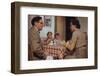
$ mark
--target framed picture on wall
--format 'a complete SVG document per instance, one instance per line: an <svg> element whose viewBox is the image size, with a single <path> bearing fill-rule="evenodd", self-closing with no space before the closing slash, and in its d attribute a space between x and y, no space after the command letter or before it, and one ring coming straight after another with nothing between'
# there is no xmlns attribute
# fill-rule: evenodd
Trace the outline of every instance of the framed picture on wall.
<svg viewBox="0 0 100 76"><path fill-rule="evenodd" d="M52 21L52 17L50 16L44 16L45 26L50 27L51 27Z"/></svg>
<svg viewBox="0 0 100 76"><path fill-rule="evenodd" d="M80 70L93 69L97 69L97 7L89 6L68 5L52 4L38 3L20 2L15 2L11 3L11 72L16 74L31 73L49 72L66 71Z"/></svg>

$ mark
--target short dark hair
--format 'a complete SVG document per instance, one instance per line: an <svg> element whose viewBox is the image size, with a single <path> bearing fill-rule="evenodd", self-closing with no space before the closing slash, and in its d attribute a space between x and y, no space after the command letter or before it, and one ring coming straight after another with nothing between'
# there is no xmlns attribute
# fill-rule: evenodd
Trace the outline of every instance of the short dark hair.
<svg viewBox="0 0 100 76"><path fill-rule="evenodd" d="M35 24L35 22L40 22L38 21L42 19L42 17L38 16L37 17L33 17L33 19L31 21L32 26L36 25Z"/></svg>
<svg viewBox="0 0 100 76"><path fill-rule="evenodd" d="M80 23L78 19L77 18L73 18L71 21L72 25L75 25L77 29L78 27L80 30Z"/></svg>
<svg viewBox="0 0 100 76"><path fill-rule="evenodd" d="M48 37L49 33L53 34L51 33L53 32L49 32L47 34Z"/></svg>

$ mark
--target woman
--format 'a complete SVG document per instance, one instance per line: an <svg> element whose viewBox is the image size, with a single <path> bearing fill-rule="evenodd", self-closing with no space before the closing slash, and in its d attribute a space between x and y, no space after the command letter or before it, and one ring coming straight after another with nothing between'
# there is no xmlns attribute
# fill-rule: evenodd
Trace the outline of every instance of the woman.
<svg viewBox="0 0 100 76"><path fill-rule="evenodd" d="M78 20L76 19L72 19L70 24L71 24L70 28L73 34L72 33L72 37L71 40L66 43L65 46L69 51L70 49L71 55L72 53L71 58L87 58L87 42L85 33L81 32L80 29L80 24ZM66 55L66 57L67 57L67 56Z"/></svg>

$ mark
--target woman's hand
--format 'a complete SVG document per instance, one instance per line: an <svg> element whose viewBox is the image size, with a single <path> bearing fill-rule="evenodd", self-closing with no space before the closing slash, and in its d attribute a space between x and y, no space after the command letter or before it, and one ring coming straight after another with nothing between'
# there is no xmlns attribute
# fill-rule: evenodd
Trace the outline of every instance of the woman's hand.
<svg viewBox="0 0 100 76"><path fill-rule="evenodd" d="M68 41L62 45L65 45L63 46L67 48L69 45L69 41Z"/></svg>
<svg viewBox="0 0 100 76"><path fill-rule="evenodd" d="M70 42L68 41L67 40L66 47L69 47L70 46Z"/></svg>

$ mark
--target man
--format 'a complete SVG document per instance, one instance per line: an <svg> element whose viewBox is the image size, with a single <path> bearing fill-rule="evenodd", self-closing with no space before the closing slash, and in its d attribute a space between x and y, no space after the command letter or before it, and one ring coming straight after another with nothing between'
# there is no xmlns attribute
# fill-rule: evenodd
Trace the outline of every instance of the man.
<svg viewBox="0 0 100 76"><path fill-rule="evenodd" d="M46 56L45 55L43 51L41 40L40 36L40 32L42 29L44 25L42 19L42 17L34 17L31 22L32 26L30 30L29 28L28 37L28 43L29 47L28 54L28 59L31 60L45 59Z"/></svg>

